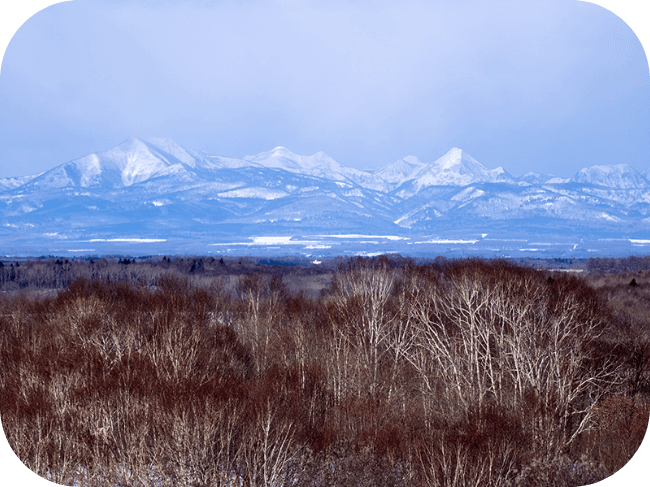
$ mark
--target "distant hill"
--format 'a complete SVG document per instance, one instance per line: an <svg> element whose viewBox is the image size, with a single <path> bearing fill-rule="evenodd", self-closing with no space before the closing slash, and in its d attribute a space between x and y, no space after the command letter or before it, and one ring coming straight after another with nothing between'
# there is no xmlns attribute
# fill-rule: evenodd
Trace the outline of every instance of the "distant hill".
<svg viewBox="0 0 650 487"><path fill-rule="evenodd" d="M459 148L454 148L433 162L423 162L410 155L371 173L344 166L323 152L301 157L282 146L242 159L212 155L179 146L170 139L143 140L133 136L116 147L67 162L39 175L0 179L0 245L5 238L16 242L23 237L68 239L82 236L107 240L121 238L166 238L193 234L238 239L259 235L371 234L408 238L458 230L478 232L515 231L521 234L588 235L606 238L618 235L641 241L650 238L650 182L646 175L625 164L584 168L571 178L563 179L534 172L515 178L500 167L488 169Z"/></svg>

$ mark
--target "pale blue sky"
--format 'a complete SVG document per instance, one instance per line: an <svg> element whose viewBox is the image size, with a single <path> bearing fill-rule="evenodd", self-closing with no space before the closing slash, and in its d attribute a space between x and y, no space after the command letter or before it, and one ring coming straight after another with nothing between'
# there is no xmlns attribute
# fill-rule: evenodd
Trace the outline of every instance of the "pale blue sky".
<svg viewBox="0 0 650 487"><path fill-rule="evenodd" d="M595 5L574 0L336 1L199 1L77 0L51 6L26 22L11 40L4 58L0 80L0 177L33 174L95 151L106 150L132 135L170 137L186 147L224 156L242 157L281 145L306 156L322 150L342 163L359 168L378 168L408 154L429 162L456 145L488 167L502 166L516 176L532 170L569 177L586 165L628 163L640 170L650 169L650 77L642 46L630 28L611 12Z"/></svg>

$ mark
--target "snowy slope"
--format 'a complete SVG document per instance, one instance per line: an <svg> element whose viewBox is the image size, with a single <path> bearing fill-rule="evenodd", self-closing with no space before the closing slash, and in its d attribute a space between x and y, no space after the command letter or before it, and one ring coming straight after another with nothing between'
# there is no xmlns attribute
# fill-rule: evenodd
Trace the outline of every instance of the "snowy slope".
<svg viewBox="0 0 650 487"><path fill-rule="evenodd" d="M18 177L0 178L0 192L14 189L19 187L27 183L40 175L41 174L33 175Z"/></svg>
<svg viewBox="0 0 650 487"><path fill-rule="evenodd" d="M374 174L380 177L385 181L396 186L413 178L426 164L418 160L418 158L414 156L406 156L374 172Z"/></svg>
<svg viewBox="0 0 650 487"><path fill-rule="evenodd" d="M206 171L216 171L220 169L227 168L254 167L259 165L253 162L242 159L216 156L187 149L179 145L169 138L149 138L147 142L155 146L166 153L171 155L192 169Z"/></svg>
<svg viewBox="0 0 650 487"><path fill-rule="evenodd" d="M627 164L618 164L614 165L604 166L600 165L594 166L580 170L571 180L573 182L596 185L617 189L650 188L650 182L639 172Z"/></svg>
<svg viewBox="0 0 650 487"><path fill-rule="evenodd" d="M488 169L459 148L453 148L444 155L433 162L425 165L416 172L411 178L396 189L396 194L403 198L411 197L423 189L432 186L466 186L472 184L492 182L490 183L503 182L517 184L513 177L500 167L493 169Z"/></svg>
<svg viewBox="0 0 650 487"><path fill-rule="evenodd" d="M300 156L283 147L277 147L269 151L263 152L255 156L249 156L244 159L266 167L282 169L289 172L304 174L313 176L333 181L338 181L377 190L387 190L388 188L384 180L370 173L345 166L341 164L323 152L318 152L311 156Z"/></svg>
<svg viewBox="0 0 650 487"><path fill-rule="evenodd" d="M414 178L416 187L420 188L428 186L465 186L471 184L485 182L514 182L514 179L504 170L500 167L493 169L488 169L459 148L452 148L450 151L432 163L420 169Z"/></svg>
<svg viewBox="0 0 650 487"><path fill-rule="evenodd" d="M523 175L516 178L516 181L520 183L525 183L533 185L539 184L543 184L553 179L556 176L531 171Z"/></svg>
<svg viewBox="0 0 650 487"><path fill-rule="evenodd" d="M175 164L181 163L177 159L154 146L132 136L119 145L107 151L88 155L82 158L65 163L31 180L26 186L35 189L40 189L72 187L89 188L93 187L106 190L118 187L126 187L147 180L159 172Z"/></svg>

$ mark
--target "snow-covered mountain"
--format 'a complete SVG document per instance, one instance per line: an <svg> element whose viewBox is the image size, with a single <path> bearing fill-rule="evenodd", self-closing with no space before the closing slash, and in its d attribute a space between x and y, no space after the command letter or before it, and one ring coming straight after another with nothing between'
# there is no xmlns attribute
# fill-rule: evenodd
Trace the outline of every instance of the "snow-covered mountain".
<svg viewBox="0 0 650 487"><path fill-rule="evenodd" d="M524 183L532 185L543 184L549 181L556 176L531 171L523 175L516 178L517 182Z"/></svg>
<svg viewBox="0 0 650 487"><path fill-rule="evenodd" d="M451 150L430 164L425 164L404 183L400 185L397 194L402 198L407 198L416 194L425 188L435 186L455 186L462 187L479 183L494 183L498 182L515 183L515 179L500 167L493 169L488 169L459 148L452 148Z"/></svg>
<svg viewBox="0 0 650 487"><path fill-rule="evenodd" d="M281 169L291 172L297 173L308 174L329 179L338 180L345 180L345 178L341 173L345 171L343 166L323 152L319 152L311 156L300 156L295 154L286 148L279 146L269 151L263 152L255 156L248 156L244 159L262 165L262 166Z"/></svg>
<svg viewBox="0 0 650 487"><path fill-rule="evenodd" d="M374 174L378 176L388 183L394 185L398 185L406 181L413 179L415 176L426 164L422 162L415 156L406 156L374 172Z"/></svg>
<svg viewBox="0 0 650 487"><path fill-rule="evenodd" d="M493 169L488 169L459 148L454 148L432 163L421 168L415 176L414 181L416 187L421 188L429 186L466 186L470 184L489 182L514 182L514 179L505 171L500 167Z"/></svg>
<svg viewBox="0 0 650 487"><path fill-rule="evenodd" d="M0 178L0 192L14 189L25 184L41 174L31 175L19 177L14 177Z"/></svg>
<svg viewBox="0 0 650 487"><path fill-rule="evenodd" d="M82 158L65 163L29 181L26 186L28 190L43 190L69 187L111 189L130 186L147 180L164 170L181 162L154 146L135 137L131 137L120 145L104 152L91 154Z"/></svg>
<svg viewBox="0 0 650 487"><path fill-rule="evenodd" d="M256 156L248 156L244 159L266 167L281 169L289 172L308 175L328 180L349 183L371 189L383 191L387 189L386 182L381 178L367 172L344 166L323 152L318 152L311 156L300 156L283 147L276 147L270 151L261 153Z"/></svg>
<svg viewBox="0 0 650 487"><path fill-rule="evenodd" d="M599 165L582 169L570 180L575 182L602 186L615 189L650 188L650 181L639 172L627 164L617 164L605 166Z"/></svg>
<svg viewBox="0 0 650 487"><path fill-rule="evenodd" d="M523 230L532 226L543 231L650 232L650 180L628 165L594 166L582 170L567 180L534 172L515 178L500 167L490 170L457 147L430 163L423 162L409 155L373 172L346 167L321 151L311 156L300 156L283 147L242 158L216 156L185 148L168 139L143 140L132 137L114 148L59 165L41 175L0 179L0 244L3 234L68 235L73 232L110 238L132 228L150 235L198 234L211 235L281 232L313 232L332 231L354 234L370 231L407 236L447 229L502 228Z"/></svg>

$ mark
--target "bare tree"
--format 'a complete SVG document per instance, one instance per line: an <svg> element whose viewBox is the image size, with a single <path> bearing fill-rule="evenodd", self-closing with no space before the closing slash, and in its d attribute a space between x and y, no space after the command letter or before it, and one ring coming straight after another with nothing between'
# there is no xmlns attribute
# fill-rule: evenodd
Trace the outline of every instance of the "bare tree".
<svg viewBox="0 0 650 487"><path fill-rule="evenodd" d="M258 358L256 365L257 374L261 374L266 368L270 359L270 345L278 331L278 325L282 318L287 292L280 275L248 274L240 276L236 289L240 310L236 327L241 337L251 346L254 356Z"/></svg>
<svg viewBox="0 0 650 487"><path fill-rule="evenodd" d="M355 385L355 389L359 394L364 388L372 397L377 394L382 382L380 375L382 362L391 350L390 346L395 337L390 331L398 316L397 312L389 306L396 282L397 273L386 259L376 260L365 260L359 259L346 268L339 269L333 278L332 285L330 318L333 326L337 384L335 388L339 400L342 396L347 382L353 377L358 381ZM398 340L403 336L398 333Z"/></svg>
<svg viewBox="0 0 650 487"><path fill-rule="evenodd" d="M474 405L481 409L492 401L506 408L526 404L533 408L530 415L534 451L545 458L551 459L562 452L579 434L589 428L592 408L607 391L609 382L615 371L614 363L603 362L597 367L590 366L594 345L601 335L604 324L602 315L589 298L580 295L580 285L567 281L561 290L551 289L542 276L524 272L502 263L490 264L469 261L452 267L442 275L423 274L409 282L412 319L418 337L414 345L403 354L419 372L425 389L431 394L437 392L432 384L443 382L447 404L457 402L465 415Z"/></svg>
<svg viewBox="0 0 650 487"><path fill-rule="evenodd" d="M301 447L294 439L296 427L293 421L278 411L278 405L268 396L262 404L255 404L251 419L246 422L247 428L245 432L242 454L243 463L241 473L245 486L256 487L279 487L285 485L291 485L300 474L300 453Z"/></svg>

